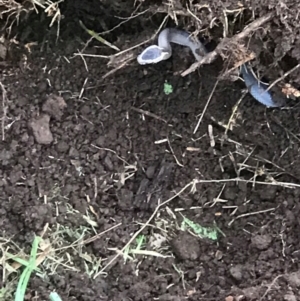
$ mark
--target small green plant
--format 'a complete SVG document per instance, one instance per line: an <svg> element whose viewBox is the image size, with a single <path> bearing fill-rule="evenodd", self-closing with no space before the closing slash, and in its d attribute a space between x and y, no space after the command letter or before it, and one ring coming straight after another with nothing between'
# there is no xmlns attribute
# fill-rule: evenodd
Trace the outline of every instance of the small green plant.
<svg viewBox="0 0 300 301"><path fill-rule="evenodd" d="M216 227L203 227L200 225L194 222L183 216L183 220L181 226L181 230L184 230L188 228L192 229L192 230L194 233L202 238L207 238L213 240L217 240L218 238L218 232L222 233L224 235L220 230L220 229L215 226Z"/></svg>
<svg viewBox="0 0 300 301"><path fill-rule="evenodd" d="M14 288L12 284L11 286L11 283L6 285L0 289L0 300L4 300L4 301L8 300L12 300L13 292L14 294Z"/></svg>
<svg viewBox="0 0 300 301"><path fill-rule="evenodd" d="M49 298L50 296L50 301L62 301L62 300L59 295L55 292L51 292Z"/></svg>
<svg viewBox="0 0 300 301"><path fill-rule="evenodd" d="M128 261L127 260L127 259L134 260L135 255L150 256L159 257L163 258L170 257L161 254L158 252L150 250L148 250L142 249L145 247L146 237L143 235L141 235L136 238L136 245L134 246L129 246L126 248L125 249L123 253L124 258L124 262Z"/></svg>
<svg viewBox="0 0 300 301"><path fill-rule="evenodd" d="M171 85L166 82L164 84L164 92L167 96L168 95L172 93L173 93L173 89L172 85Z"/></svg>

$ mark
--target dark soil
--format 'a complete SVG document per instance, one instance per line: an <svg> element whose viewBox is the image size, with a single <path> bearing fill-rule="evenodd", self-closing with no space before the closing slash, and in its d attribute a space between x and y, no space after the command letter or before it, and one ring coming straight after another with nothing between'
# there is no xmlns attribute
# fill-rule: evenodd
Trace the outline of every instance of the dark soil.
<svg viewBox="0 0 300 301"><path fill-rule="evenodd" d="M19 30L20 44L13 47L2 69L1 81L7 93L7 100L3 99L2 126L3 140L0 147L0 222L2 237L10 238L28 254L35 234L39 236L47 224L48 228L43 237L55 245L54 233L58 225L78 231L84 227L91 229L83 235L84 240L95 235L84 215L97 222L96 233L100 233L121 222L119 227L105 233L94 241L80 247L81 251L68 249L69 262L54 268L41 264L45 277L33 273L27 292L27 300L47 300L50 292L56 290L63 300L163 300L300 300L300 273L299 269L300 247L300 155L300 115L298 102L291 99L285 109L268 109L257 102L248 94L241 103L232 128L225 134L225 128L244 87L242 82L219 81L197 132L193 134L194 129L214 87L217 78L224 69L221 58L184 77L179 75L193 63L193 56L178 46L170 60L151 66L139 66L135 60L102 79L110 71L104 58L73 56L89 38L78 24L77 19L83 20L86 26L100 31L88 16L96 14L93 6L79 6L80 1L74 1L74 6L68 2L61 25L60 37L56 44L56 27L40 29L40 16L32 16ZM103 273L94 279L87 274L83 253L103 260L101 267L105 266L116 253L112 248L121 249L149 218L159 204L167 200L194 180L198 180L193 190L189 187L160 209L143 233L147 239L144 249L153 250L148 238L163 234L167 239L158 251L166 258L138 255L131 261L119 256ZM123 50L144 40L156 31L164 15L155 15L150 19L150 13L125 23L105 38ZM195 223L208 227L216 226L222 231L215 242L179 229L183 215ZM128 16L118 5L104 5L98 14L109 29L121 21L111 15ZM84 52L106 55L114 52L98 42L92 42ZM172 85L173 93L166 95L163 88L166 82ZM22 45L35 41L39 42L28 52ZM64 247L71 244L77 239L65 238ZM57 251L53 256L57 258L67 255ZM216 36L210 45L215 45L220 37ZM128 3L128 12L134 5ZM11 280L9 276L2 284Z"/></svg>

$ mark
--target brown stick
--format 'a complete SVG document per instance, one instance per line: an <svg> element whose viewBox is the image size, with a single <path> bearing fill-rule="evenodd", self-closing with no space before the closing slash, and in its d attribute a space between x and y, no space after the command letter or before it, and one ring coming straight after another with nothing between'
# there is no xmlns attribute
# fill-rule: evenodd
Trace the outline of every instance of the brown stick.
<svg viewBox="0 0 300 301"><path fill-rule="evenodd" d="M236 43L240 40L250 35L250 33L260 27L265 23L270 20L273 16L273 13L270 13L266 15L257 19L251 23L241 32L237 34L230 38L224 38L218 45L215 50L209 53L203 57L200 61L196 62L193 64L186 70L181 74L181 76L185 76L193 72L200 66L203 64L209 64L213 62L217 57L220 52L232 43Z"/></svg>

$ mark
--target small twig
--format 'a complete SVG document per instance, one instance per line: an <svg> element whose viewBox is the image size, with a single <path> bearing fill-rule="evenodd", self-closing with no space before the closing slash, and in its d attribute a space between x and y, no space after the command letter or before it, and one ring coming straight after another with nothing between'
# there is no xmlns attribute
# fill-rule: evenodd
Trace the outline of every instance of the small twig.
<svg viewBox="0 0 300 301"><path fill-rule="evenodd" d="M276 80L271 84L269 86L266 91L268 91L276 84L280 81L281 81L290 74L300 67L300 63L298 64L294 67L285 73L283 73L285 74Z"/></svg>
<svg viewBox="0 0 300 301"><path fill-rule="evenodd" d="M118 223L118 224L111 227L100 233L99 233L92 237L80 242L80 243L76 244L79 245L85 245L90 243L96 240L101 236L110 231L122 225L122 223Z"/></svg>
<svg viewBox="0 0 300 301"><path fill-rule="evenodd" d="M85 78L85 80L82 87L78 98L81 99L84 93L86 84L88 80L88 78Z"/></svg>
<svg viewBox="0 0 300 301"><path fill-rule="evenodd" d="M169 13L168 9L165 8L160 6L154 5L153 7L152 5L149 11L149 12L157 14L156 13L168 14ZM190 16L190 15L184 7L183 9L179 9L171 11L173 12L173 13L179 16Z"/></svg>
<svg viewBox="0 0 300 301"><path fill-rule="evenodd" d="M223 183L236 182L251 183L251 184L255 182L255 184L260 185L258 184L263 185L278 186L291 189L300 188L300 184L291 183L283 182L276 182L278 181L268 182L258 181L248 180L237 177L235 178L226 179L222 179L216 180L218 179L206 180L200 180L196 181L197 184L206 183Z"/></svg>
<svg viewBox="0 0 300 301"><path fill-rule="evenodd" d="M187 10L188 14L190 14L194 19L195 17L196 22L199 22L197 23L202 24L202 22L189 8L187 4Z"/></svg>
<svg viewBox="0 0 300 301"><path fill-rule="evenodd" d="M132 107L131 108L132 110L138 112L138 113L146 115L155 119L163 121L163 122L167 123L167 121L161 117L158 116L148 111L143 110L138 108Z"/></svg>
<svg viewBox="0 0 300 301"><path fill-rule="evenodd" d="M107 148L102 148L97 146L93 144L90 145L95 148L100 150L104 150L112 153L116 155L116 157L128 166L133 166L130 164L124 159L117 154L117 152L111 149Z"/></svg>
<svg viewBox="0 0 300 301"><path fill-rule="evenodd" d="M133 19L142 15L143 14L144 14L150 10L150 8L147 9L141 12L137 13L136 13L140 6L141 6L141 2L136 8L133 13L132 13L130 17L127 17L122 21L118 24L112 28L108 30L102 32L99 34L103 35L107 34L113 31L118 28L122 25Z"/></svg>
<svg viewBox="0 0 300 301"><path fill-rule="evenodd" d="M178 166L183 167L184 167L184 165L180 163L175 154L171 145L169 138L167 138L167 141L172 154Z"/></svg>
<svg viewBox="0 0 300 301"><path fill-rule="evenodd" d="M174 0L169 0L171 8L171 10L170 8L169 10L169 14L172 18L174 21L177 27L178 25L178 21L176 13L174 13L175 8L174 7ZM170 10L172 11L171 12L173 13L173 17L172 14L170 12Z"/></svg>
<svg viewBox="0 0 300 301"><path fill-rule="evenodd" d="M196 62L193 64L185 71L180 75L185 76L193 72L200 66L204 64L209 64L213 62L222 51L223 50L227 48L230 44L235 43L235 44L240 40L245 38L250 35L250 33L260 27L265 23L270 20L273 16L273 12L259 18L251 23L241 32L230 38L224 38L218 45L215 50L209 53L203 57L200 61Z"/></svg>
<svg viewBox="0 0 300 301"><path fill-rule="evenodd" d="M271 212L269 211L273 211L277 208L269 208L271 209L261 210L263 211L249 212L251 213L242 214L238 216L232 220L228 223L228 226L231 226L232 223L238 219L245 217L259 214L264 213Z"/></svg>
<svg viewBox="0 0 300 301"><path fill-rule="evenodd" d="M127 63L133 60L135 58L130 58L132 59L129 59L113 69L105 74L105 75L102 76L102 79L104 79L109 76L111 75L120 69L127 65Z"/></svg>
<svg viewBox="0 0 300 301"><path fill-rule="evenodd" d="M84 57L81 52L78 51L80 57L82 58L86 71L89 72L88 66Z"/></svg>
<svg viewBox="0 0 300 301"><path fill-rule="evenodd" d="M282 274L280 275L279 275L276 277L275 278L272 282L268 287L266 291L260 299L260 301L264 299L264 297L268 294L272 287L279 278L283 276Z"/></svg>
<svg viewBox="0 0 300 301"><path fill-rule="evenodd" d="M233 109L232 113L230 117L227 125L226 126L224 135L225 135L226 138L228 131L230 128L232 122L235 116L239 106L241 102L244 98L248 92L248 90L245 90L240 98L235 105Z"/></svg>
<svg viewBox="0 0 300 301"><path fill-rule="evenodd" d="M219 81L218 79L215 83L215 84L209 97L201 115L194 130L193 134L195 134L197 131L203 118L209 104L217 86L219 82Z"/></svg>
<svg viewBox="0 0 300 301"><path fill-rule="evenodd" d="M7 97L7 93L5 88L1 81L0 80L0 85L2 92L2 105L3 115L1 119L2 119L1 125L2 127L2 141L6 140L5 139L5 121L7 117L7 104L6 104L8 100Z"/></svg>

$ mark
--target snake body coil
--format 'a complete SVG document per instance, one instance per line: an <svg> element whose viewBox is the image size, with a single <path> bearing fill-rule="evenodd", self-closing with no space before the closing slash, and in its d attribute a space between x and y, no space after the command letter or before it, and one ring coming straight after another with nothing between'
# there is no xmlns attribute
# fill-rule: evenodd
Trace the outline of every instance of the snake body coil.
<svg viewBox="0 0 300 301"><path fill-rule="evenodd" d="M172 50L171 43L173 43L188 47L190 48L197 61L200 61L208 52L203 44L196 38L191 37L189 33L185 31L172 28L166 28L160 32L158 39L158 45L152 45L146 48L137 58L138 63L142 65L159 63L158 62L169 59L172 55ZM264 105L268 107L279 107L283 105L283 102L275 102L271 94L267 89L268 86L257 79L252 70L251 70L244 64L241 68L241 73L244 80L245 84L249 91L252 96L259 102Z"/></svg>

